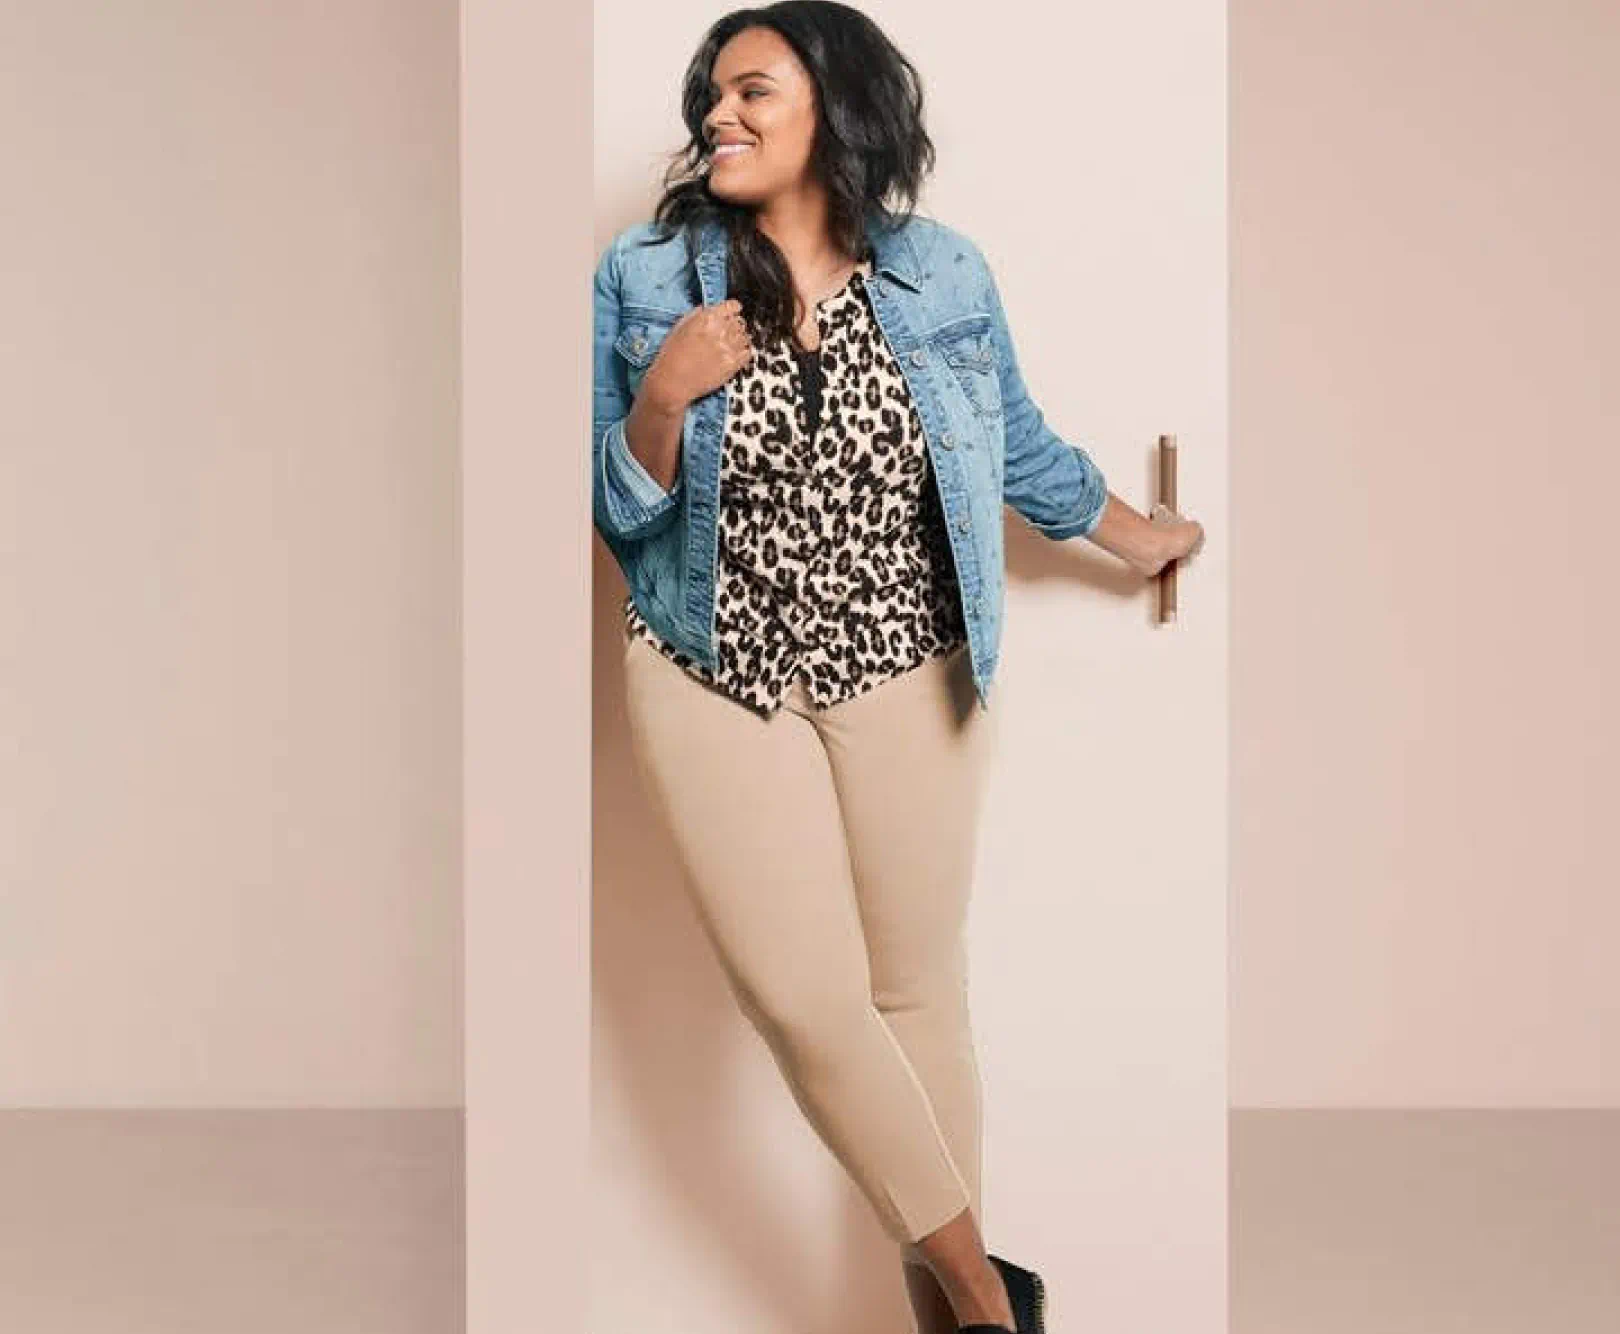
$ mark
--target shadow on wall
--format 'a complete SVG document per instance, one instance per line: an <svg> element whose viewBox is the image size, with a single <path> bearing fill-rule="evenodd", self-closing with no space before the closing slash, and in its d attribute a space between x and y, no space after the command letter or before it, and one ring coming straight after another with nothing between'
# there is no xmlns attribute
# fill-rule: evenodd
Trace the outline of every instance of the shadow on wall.
<svg viewBox="0 0 1620 1334"><path fill-rule="evenodd" d="M703 1236L702 1250L730 1261L733 1292L747 1295L783 1329L839 1328L855 1331L907 1328L911 1319L897 1262L864 1197L845 1179L840 1243L845 1257L834 1284L799 1257L827 1254L826 1222L795 1209L793 1192L774 1187L774 1160L764 1147L796 1132L825 1156L826 1173L841 1177L842 1171L801 1117L784 1082L778 1084L769 1050L739 1011L688 895L672 843L647 799L630 752L624 700L623 576L594 532L592 1005L593 1136L615 1146L597 1157L635 1164L636 1193L657 1193L665 1215L681 1218L680 1233ZM1127 596L1139 590L1140 580L1102 564L1084 540L1054 543L1009 517L1008 568L1026 580L1081 579ZM768 1074L765 1084L776 1089L777 1106L738 1103L739 1073L751 1064ZM621 1207L610 1187L598 1207L603 1217L638 1209L628 1198ZM772 1118L768 1133L743 1133L738 1121L764 1113Z"/></svg>
<svg viewBox="0 0 1620 1334"><path fill-rule="evenodd" d="M698 1249L726 1257L732 1268L730 1289L772 1315L775 1328L905 1329L910 1319L897 1264L864 1198L845 1180L842 1241L847 1258L834 1285L801 1258L827 1255L825 1218L804 1218L789 1190L778 1190L767 1143L780 1147L784 1135L800 1133L826 1157L826 1172L841 1176L841 1170L801 1117L763 1042L739 1011L689 898L673 845L646 798L630 753L624 702L622 616L623 578L603 543L593 535L594 589L592 1004L593 1135L633 1144L612 1150L613 1161L634 1162L638 1193L660 1195L664 1216L680 1218L679 1233L703 1237ZM741 1074L749 1065L766 1074L765 1086L778 1088L776 1107L738 1102ZM769 1133L743 1133L738 1117L772 1116ZM610 1219L619 1208L610 1194L597 1208Z"/></svg>

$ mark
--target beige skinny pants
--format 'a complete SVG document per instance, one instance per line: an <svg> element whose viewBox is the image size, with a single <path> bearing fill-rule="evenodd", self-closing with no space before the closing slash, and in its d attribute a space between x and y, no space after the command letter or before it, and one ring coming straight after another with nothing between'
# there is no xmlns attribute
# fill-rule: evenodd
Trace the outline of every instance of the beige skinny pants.
<svg viewBox="0 0 1620 1334"><path fill-rule="evenodd" d="M980 813L997 717L977 705L966 645L828 708L816 708L799 681L769 721L695 677L639 638L623 637L630 746L648 797L672 839L688 891L741 1012L769 1047L802 1113L869 1202L908 1262L921 1261L915 1242L970 1207L981 1228L982 1099L969 1011L965 931Z"/></svg>

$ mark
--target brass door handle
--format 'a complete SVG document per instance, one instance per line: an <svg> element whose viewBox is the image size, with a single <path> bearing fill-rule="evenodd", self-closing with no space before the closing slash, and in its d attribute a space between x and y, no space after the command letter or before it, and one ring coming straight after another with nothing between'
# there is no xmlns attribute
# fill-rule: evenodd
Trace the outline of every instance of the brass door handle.
<svg viewBox="0 0 1620 1334"><path fill-rule="evenodd" d="M1161 434L1158 438L1157 471L1157 502L1169 507L1173 511L1177 511L1177 452L1176 437L1172 434ZM1175 621L1177 606L1177 560L1167 562L1156 577L1157 589L1157 621L1160 625Z"/></svg>

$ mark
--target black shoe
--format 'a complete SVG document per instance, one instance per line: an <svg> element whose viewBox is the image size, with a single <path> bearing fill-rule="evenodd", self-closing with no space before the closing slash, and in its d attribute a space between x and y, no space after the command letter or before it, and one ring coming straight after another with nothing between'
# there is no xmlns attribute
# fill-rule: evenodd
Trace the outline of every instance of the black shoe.
<svg viewBox="0 0 1620 1334"><path fill-rule="evenodd" d="M1046 1305L1045 1286L1040 1274L990 1253L989 1258L1001 1273L1015 1319L1015 1334L1045 1334L1045 1311Z"/></svg>

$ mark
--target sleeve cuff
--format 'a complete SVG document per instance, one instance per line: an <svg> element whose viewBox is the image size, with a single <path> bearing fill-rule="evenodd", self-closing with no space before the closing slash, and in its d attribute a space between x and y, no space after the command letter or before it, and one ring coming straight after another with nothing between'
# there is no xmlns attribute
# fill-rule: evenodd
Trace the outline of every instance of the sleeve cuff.
<svg viewBox="0 0 1620 1334"><path fill-rule="evenodd" d="M634 530L645 526L673 507L680 496L684 479L684 470L678 474L671 488L667 490L651 475L628 447L622 418L608 426L604 441L605 494L616 523L624 530Z"/></svg>
<svg viewBox="0 0 1620 1334"><path fill-rule="evenodd" d="M1083 450L1073 445L1067 445L1077 456L1084 469L1082 507L1074 517L1054 522L1040 522L1031 525L1051 540L1063 540L1077 536L1089 537L1101 522L1109 497L1109 489L1104 476Z"/></svg>

